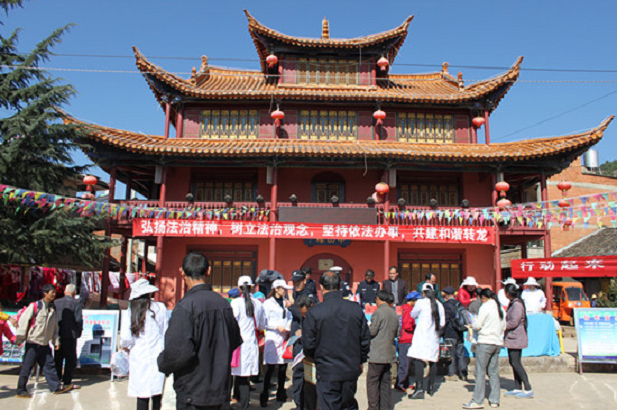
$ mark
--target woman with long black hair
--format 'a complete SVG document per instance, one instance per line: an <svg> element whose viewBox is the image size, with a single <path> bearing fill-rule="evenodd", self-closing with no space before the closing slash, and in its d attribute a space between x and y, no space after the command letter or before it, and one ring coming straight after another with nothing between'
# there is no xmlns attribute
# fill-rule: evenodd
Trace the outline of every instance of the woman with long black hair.
<svg viewBox="0 0 617 410"><path fill-rule="evenodd" d="M527 321L526 308L524 302L520 297L520 293L517 285L513 284L508 284L505 288L505 294L509 301L506 316L506 326L504 340L504 345L508 351L509 362L513 370L515 385L514 389L505 393L505 395L514 396L518 398L531 398L534 394L526 372L521 362L522 350L528 346Z"/></svg>
<svg viewBox="0 0 617 410"><path fill-rule="evenodd" d="M257 300L252 296L251 291L254 285L251 276L241 276L238 281L238 288L240 289L242 296L232 300L231 305L234 316L238 322L243 342L240 347L239 360L237 367L232 367L231 374L236 377L234 385L236 386L241 410L246 410L249 406L250 389L249 378L259 374L259 356L258 341L256 335L256 331L260 331L264 329L266 324L266 319L262 303Z"/></svg>
<svg viewBox="0 0 617 410"><path fill-rule="evenodd" d="M285 342L288 339L292 321L292 315L288 308L287 291L294 289L283 280L279 279L274 281L267 300L263 304L266 316L266 325L264 355L264 363L266 367L264 379L263 389L260 395L260 403L261 407L266 407L269 396L270 381L275 369L278 368L278 387L276 396L276 400L280 402L285 402L287 397L284 385L286 378L287 361L282 357L284 352Z"/></svg>
<svg viewBox="0 0 617 410"><path fill-rule="evenodd" d="M490 407L495 408L499 407L500 397L499 362L499 353L503 345L503 338L506 325L505 314L498 301L497 295L489 289L482 289L477 292L482 303L477 317L469 328L478 332L477 343L475 354L475 386L472 400L462 405L464 409L478 409L483 408L484 404L486 384L486 374L488 370L490 388L489 401Z"/></svg>
<svg viewBox="0 0 617 410"><path fill-rule="evenodd" d="M424 399L425 390L424 375L424 370L427 365L429 368L428 384L425 391L432 396L434 392L434 386L437 369L436 364L439 359L439 349L440 331L445 325L445 312L443 306L435 297L434 290L430 284L425 283L422 288L424 298L417 301L411 313L412 318L416 320L416 327L411 346L409 349L407 356L414 359L416 385L413 393L408 396L411 399Z"/></svg>
<svg viewBox="0 0 617 410"><path fill-rule="evenodd" d="M164 337L168 324L168 316L166 306L162 303L152 301L152 294L159 290L145 279L139 279L131 285L131 292L129 300L129 308L122 321L120 343L121 348L130 351L129 360L129 370L128 397L137 397L137 410L148 410L150 399L152 403L152 409L157 410L161 408L162 395L164 387L165 375L158 370L157 358L164 347Z"/></svg>

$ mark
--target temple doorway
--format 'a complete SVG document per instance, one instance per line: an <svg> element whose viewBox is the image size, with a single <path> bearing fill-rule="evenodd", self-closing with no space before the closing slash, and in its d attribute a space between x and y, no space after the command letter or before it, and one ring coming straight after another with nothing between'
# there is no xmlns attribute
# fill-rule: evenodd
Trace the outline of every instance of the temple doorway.
<svg viewBox="0 0 617 410"><path fill-rule="evenodd" d="M353 272L350 264L344 259L336 254L326 253L321 253L313 256L306 260L302 265L304 267L310 267L312 270L312 279L319 283L319 279L322 273L327 271L334 266L339 266L343 269L340 276L345 281L352 284Z"/></svg>

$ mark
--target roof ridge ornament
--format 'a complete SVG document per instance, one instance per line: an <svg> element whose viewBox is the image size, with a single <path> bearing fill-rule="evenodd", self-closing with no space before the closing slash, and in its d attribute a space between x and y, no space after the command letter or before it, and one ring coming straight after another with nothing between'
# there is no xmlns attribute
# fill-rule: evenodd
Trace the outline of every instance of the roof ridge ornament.
<svg viewBox="0 0 617 410"><path fill-rule="evenodd" d="M329 23L325 16L324 17L322 21L322 33L321 38L322 40L326 40L330 38L329 27Z"/></svg>
<svg viewBox="0 0 617 410"><path fill-rule="evenodd" d="M461 73L459 70L458 75L458 83L459 91L462 91L464 88L464 84L462 71Z"/></svg>
<svg viewBox="0 0 617 410"><path fill-rule="evenodd" d="M209 79L210 75L209 64L209 60L206 55L202 55L201 59L201 63L199 71L197 73L195 67L193 67L191 78L191 82L195 83L196 85L200 85Z"/></svg>

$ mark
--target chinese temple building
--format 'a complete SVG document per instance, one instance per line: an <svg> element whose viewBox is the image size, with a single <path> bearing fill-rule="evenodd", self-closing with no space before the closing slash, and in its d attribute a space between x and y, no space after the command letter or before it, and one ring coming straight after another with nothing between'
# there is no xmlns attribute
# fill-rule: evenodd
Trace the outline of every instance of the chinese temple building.
<svg viewBox="0 0 617 410"><path fill-rule="evenodd" d="M392 30L360 38L336 39L329 36L328 20L323 20L321 38L294 38L264 26L246 11L249 31L261 63L254 71L211 67L206 55L188 78L181 78L148 61L135 47L136 64L165 113L164 135L149 135L79 122L87 129L87 140L95 149L91 159L111 175L109 198L114 199L115 180L128 184L125 206L149 211L113 219L107 232L146 241L157 248L156 281L161 290L159 298L172 306L184 293L179 267L187 251L202 251L212 263L211 282L217 292L234 288L240 275L256 276L263 269L277 270L289 279L292 271L310 265L315 276L335 265L343 268L342 276L355 286L371 268L380 281L386 278L389 265L398 265L402 278L414 286L432 271L441 287L458 285L468 275L496 290L501 279L500 248L506 244L518 245L544 239L546 256L551 254L547 228L518 219L501 224L484 217L482 208L495 207L499 198L497 182L508 182L507 198L515 204L547 199L547 178L557 174L601 139L610 119L585 133L507 143L490 143L490 117L519 76L521 57L504 73L480 82L466 83L461 73L451 75L445 62L440 71L426 74L391 74L390 69L408 33L411 17ZM140 192L147 200L130 200L131 189ZM535 195L540 184L541 198Z"/></svg>

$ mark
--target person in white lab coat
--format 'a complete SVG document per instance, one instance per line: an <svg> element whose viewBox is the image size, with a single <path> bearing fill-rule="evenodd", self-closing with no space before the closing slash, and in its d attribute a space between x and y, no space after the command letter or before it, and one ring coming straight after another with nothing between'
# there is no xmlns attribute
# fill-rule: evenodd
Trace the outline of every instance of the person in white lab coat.
<svg viewBox="0 0 617 410"><path fill-rule="evenodd" d="M250 389L249 380L250 376L254 376L259 374L259 354L258 341L256 335L256 330L264 330L266 323L265 313L262 304L251 295L251 290L254 285L250 276L241 276L238 281L238 287L242 293L241 297L236 298L231 301L231 305L234 316L238 322L243 342L240 348L240 359L237 367L232 367L231 372L232 376L235 376L235 384L239 397L240 409L245 410L249 408Z"/></svg>
<svg viewBox="0 0 617 410"><path fill-rule="evenodd" d="M151 295L159 289L149 283L147 279L141 279L131 284L128 313L122 322L120 340L120 346L124 349L130 351L129 358L129 379L127 395L131 397L137 397L137 410L148 410L150 399L152 399L152 409L157 410L161 408L162 395L164 387L165 375L158 370L157 357L164 347L164 337L168 324L168 313L164 303L151 301Z"/></svg>
<svg viewBox="0 0 617 410"><path fill-rule="evenodd" d="M269 395L270 380L276 367L278 367L278 387L276 397L277 401L282 402L286 401L287 397L284 385L286 377L287 361L282 357L284 350L286 340L288 339L292 321L292 315L288 308L289 303L286 298L288 289L292 291L293 287L288 285L284 280L278 279L273 282L272 287L267 299L263 305L267 319L265 336L264 357L264 362L266 369L264 380L264 388L260 395L260 403L261 407L266 407Z"/></svg>
<svg viewBox="0 0 617 410"><path fill-rule="evenodd" d="M424 384L424 370L425 366L429 365L429 372L428 385L426 389L427 393L432 396L434 392L434 385L437 369L436 364L439 359L439 349L440 331L445 325L445 312L442 304L436 298L432 287L429 283L425 283L422 288L424 298L417 301L411 313L416 322L416 326L411 346L408 351L407 356L415 359L415 376L416 384L414 392L408 396L411 399L423 399L425 390Z"/></svg>
<svg viewBox="0 0 617 410"><path fill-rule="evenodd" d="M502 289L498 290L497 297L500 305L504 310L508 308L510 301L506 294L505 287L509 284L510 284L514 285L517 290L518 286L515 279L511 277L509 278L508 278L504 281L502 281L503 285Z"/></svg>

